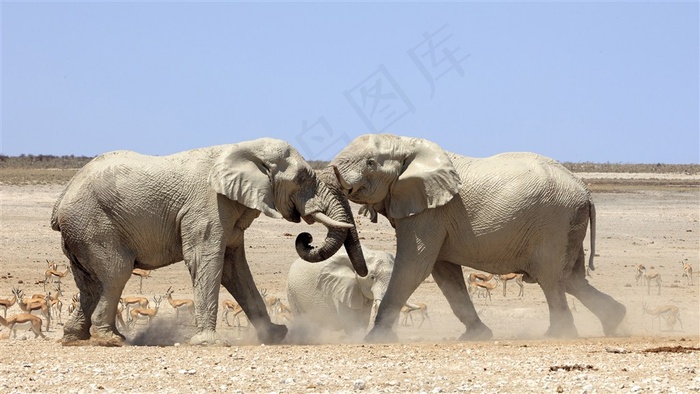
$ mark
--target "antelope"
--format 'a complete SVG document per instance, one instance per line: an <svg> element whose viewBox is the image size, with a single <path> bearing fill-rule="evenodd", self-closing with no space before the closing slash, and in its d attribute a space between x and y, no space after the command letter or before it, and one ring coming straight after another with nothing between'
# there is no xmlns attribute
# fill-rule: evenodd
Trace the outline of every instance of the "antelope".
<svg viewBox="0 0 700 394"><path fill-rule="evenodd" d="M194 306L194 301L190 299L173 299L172 296L174 292L170 286L164 295L167 299L170 305L175 309L176 313L176 322L180 321L179 320L179 316L180 310L184 310L188 312L195 319Z"/></svg>
<svg viewBox="0 0 700 394"><path fill-rule="evenodd" d="M646 270L645 266L643 264L639 264L634 268L636 269L635 274L635 284L637 284L638 285L641 278L642 280L644 273Z"/></svg>
<svg viewBox="0 0 700 394"><path fill-rule="evenodd" d="M154 308L137 308L130 310L129 314L130 318L129 328L132 328L135 324L136 320L141 319L148 319L147 324L150 324L152 320L156 315L159 309L160 304L162 300L162 296L158 297L154 296L153 298L154 302Z"/></svg>
<svg viewBox="0 0 700 394"><path fill-rule="evenodd" d="M48 259L46 260L47 264L47 269L52 270L57 270L58 268L57 264L52 260L48 260Z"/></svg>
<svg viewBox="0 0 700 394"><path fill-rule="evenodd" d="M130 307L135 305L139 308L143 309L147 309L149 305L149 300L144 297L124 297L119 300L124 306L126 312L127 318L130 322Z"/></svg>
<svg viewBox="0 0 700 394"><path fill-rule="evenodd" d="M470 283L478 281L486 282L490 281L493 277L494 276L493 274L489 274L473 272L469 274L468 280Z"/></svg>
<svg viewBox="0 0 700 394"><path fill-rule="evenodd" d="M3 310L3 317L6 318L7 316L7 310L15 304L17 300L17 297L15 293L14 288L12 292L13 294L12 298L6 299L0 299L0 306Z"/></svg>
<svg viewBox="0 0 700 394"><path fill-rule="evenodd" d="M281 301L279 297L273 296L267 296L267 289L262 289L261 294L263 298L269 314L273 318L280 310Z"/></svg>
<svg viewBox="0 0 700 394"><path fill-rule="evenodd" d="M497 279L503 282L503 296L506 297L507 282L514 279L516 284L520 287L518 297L523 297L524 293L523 274L510 273L503 275L497 275Z"/></svg>
<svg viewBox="0 0 700 394"><path fill-rule="evenodd" d="M33 331L35 339L40 336L45 339L47 338L41 331L42 321L40 317L27 313L23 313L21 314L16 314L7 319L4 317L0 317L0 324L8 327L12 334L12 338L16 338L16 330L21 327L27 327L27 331Z"/></svg>
<svg viewBox="0 0 700 394"><path fill-rule="evenodd" d="M151 270L147 270L138 268L134 268L132 271L132 275L139 276L140 280L139 285L139 293L143 293L142 288L142 282L144 278L146 278L150 277Z"/></svg>
<svg viewBox="0 0 700 394"><path fill-rule="evenodd" d="M74 310L77 309L78 306L80 301L80 292L76 293L72 296L72 301L70 305L69 303L68 310L69 315L71 315ZM121 301L120 299L120 303L121 305Z"/></svg>
<svg viewBox="0 0 700 394"><path fill-rule="evenodd" d="M118 307L116 317L116 325L118 329L120 326L125 329L128 327L123 319L122 313L123 311L123 306L120 304Z"/></svg>
<svg viewBox="0 0 700 394"><path fill-rule="evenodd" d="M425 321L426 317L432 326L430 318L427 311L427 305L423 303L407 303L401 308L400 312L402 317L401 322L403 326L408 326L408 321L409 317L413 326L413 321L412 312L419 311L421 315L421 321L418 327L419 329Z"/></svg>
<svg viewBox="0 0 700 394"><path fill-rule="evenodd" d="M657 317L659 321L659 330L661 329L660 324L660 320L662 316L666 319L666 325L671 331L675 325L676 319L680 324L683 330L683 324L680 318L679 309L676 305L665 305L659 306L653 309L649 309L646 303L643 303L642 308L644 314L648 314L654 317ZM653 320L652 318L652 330L653 328Z"/></svg>
<svg viewBox="0 0 700 394"><path fill-rule="evenodd" d="M240 320L240 316L241 314L245 315L241 306L235 302L231 300L224 300L222 303L222 308L223 312L222 315L222 319L226 322L228 326L232 326L228 319L229 313L232 313L234 318L234 327L242 327Z"/></svg>
<svg viewBox="0 0 700 394"><path fill-rule="evenodd" d="M46 286L48 282L55 283L56 281L61 284L61 279L67 275L72 269L67 264L65 272L61 272L56 269L49 269L45 271L44 290L46 289Z"/></svg>
<svg viewBox="0 0 700 394"><path fill-rule="evenodd" d="M287 313L292 314L290 307L280 301L278 309L279 309L279 313Z"/></svg>
<svg viewBox="0 0 700 394"><path fill-rule="evenodd" d="M293 322L294 318L292 314L293 313L280 311L277 316L277 323L280 324L289 323Z"/></svg>
<svg viewBox="0 0 700 394"><path fill-rule="evenodd" d="M284 324L285 322L290 323L294 320L294 316L289 306L280 301L279 300L277 315L276 317L279 324Z"/></svg>
<svg viewBox="0 0 700 394"><path fill-rule="evenodd" d="M49 331L51 316L50 312L51 310L46 300L32 300L32 299L25 301L23 298L23 294L22 290L18 289L13 289L17 299L17 303L21 310L26 313L35 314L41 314L45 318L47 322L46 331Z"/></svg>
<svg viewBox="0 0 700 394"><path fill-rule="evenodd" d="M491 295L491 291L495 289L498 285L498 281L492 282L486 282L476 281L470 283L470 294L474 292L475 290L480 292L485 291L485 298L492 302Z"/></svg>
<svg viewBox="0 0 700 394"><path fill-rule="evenodd" d="M692 276L693 272L692 265L689 264L682 261L680 261L683 267L683 277L687 277L687 281L691 284L689 285L694 285Z"/></svg>
<svg viewBox="0 0 700 394"><path fill-rule="evenodd" d="M56 291L55 296L52 296L50 292L46 294L33 294L31 300L47 300L48 303L53 312L58 316L58 320L61 325L62 323L62 312L63 304L59 297L63 294L59 282L55 290Z"/></svg>
<svg viewBox="0 0 700 394"><path fill-rule="evenodd" d="M654 269L653 265L648 273L644 267L643 272L643 276L647 284L648 290L648 294L650 294L650 288L652 279L656 282L658 290L657 295L660 295L661 289L661 284L662 282L660 273L657 272L659 271L654 270Z"/></svg>

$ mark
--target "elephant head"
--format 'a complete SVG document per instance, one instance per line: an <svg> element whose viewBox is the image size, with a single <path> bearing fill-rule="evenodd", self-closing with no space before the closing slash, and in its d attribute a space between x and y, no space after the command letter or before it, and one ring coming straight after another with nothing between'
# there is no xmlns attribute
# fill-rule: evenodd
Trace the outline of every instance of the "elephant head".
<svg viewBox="0 0 700 394"><path fill-rule="evenodd" d="M337 169L339 181L348 194L350 200L362 204L366 204L391 219L398 219L419 213L426 209L441 206L450 201L459 190L460 179L447 153L434 143L423 139L404 137L386 134L360 136L354 140L335 157L331 163Z"/></svg>
<svg viewBox="0 0 700 394"><path fill-rule="evenodd" d="M308 223L320 222L329 228L328 233L323 244L316 248L310 247L311 237L308 233L301 233L297 240L297 250L300 256L308 261L315 262L324 260L336 253L341 245L345 245L356 271L361 275L366 275L367 269L354 225L354 220L347 199L340 188L339 183L332 171L321 172L317 175L299 153L286 142L274 139L263 138L228 146L215 161L209 175L209 183L215 191L250 208L256 209L271 217L281 218L298 223L302 218Z"/></svg>
<svg viewBox="0 0 700 394"><path fill-rule="evenodd" d="M349 263L348 259L340 254L335 256L324 265L319 274L317 286L325 296L335 299L352 309L363 309L368 302L372 302L376 308L386 292L394 265L394 256L386 252L365 250L368 273L365 277L361 277L355 273Z"/></svg>

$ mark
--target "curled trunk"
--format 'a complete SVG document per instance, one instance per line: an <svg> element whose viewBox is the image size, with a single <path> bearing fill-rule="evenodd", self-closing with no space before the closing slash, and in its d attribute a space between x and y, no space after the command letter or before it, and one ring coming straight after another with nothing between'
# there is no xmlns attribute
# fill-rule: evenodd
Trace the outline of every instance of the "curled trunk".
<svg viewBox="0 0 700 394"><path fill-rule="evenodd" d="M297 252L302 259L311 262L319 262L327 259L336 253L341 245L345 245L346 250L357 274L363 277L367 275L368 271L360 243L350 205L347 198L342 190L332 167L316 172L320 182L320 186L328 189L325 197L329 201L323 201L327 208L325 215L336 221L353 224L352 228L328 227L328 232L323 244L315 248L311 244L313 239L310 233L302 233L298 235L295 243Z"/></svg>

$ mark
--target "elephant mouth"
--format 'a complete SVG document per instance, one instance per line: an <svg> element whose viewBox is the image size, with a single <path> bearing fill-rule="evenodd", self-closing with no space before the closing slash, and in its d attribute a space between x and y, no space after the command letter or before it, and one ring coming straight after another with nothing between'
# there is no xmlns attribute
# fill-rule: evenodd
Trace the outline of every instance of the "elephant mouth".
<svg viewBox="0 0 700 394"><path fill-rule="evenodd" d="M298 223L300 222L302 217L300 213L296 208L297 207L292 207L289 214L287 218L284 218L287 220L294 223Z"/></svg>

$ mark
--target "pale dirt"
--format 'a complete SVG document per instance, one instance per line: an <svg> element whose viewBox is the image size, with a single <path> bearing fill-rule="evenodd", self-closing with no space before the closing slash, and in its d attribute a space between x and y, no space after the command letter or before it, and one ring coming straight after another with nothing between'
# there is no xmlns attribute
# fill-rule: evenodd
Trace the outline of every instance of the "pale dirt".
<svg viewBox="0 0 700 394"><path fill-rule="evenodd" d="M525 298L517 299L517 286L510 284L505 298L500 287L492 294L492 303L483 298L473 299L480 315L494 333L494 339L484 342L456 342L463 329L430 277L412 295L411 301L427 303L431 320L410 327L398 326L397 331L402 344L350 344L338 333L326 333L315 346L289 344L265 346L256 343L254 330L238 330L220 321L218 331L231 342L231 347L194 347L186 345L186 337L193 327L175 324L174 310L165 302L151 327L141 323L128 335L129 345L117 348L61 346L62 324L53 324L48 334L51 340L34 339L30 333L20 332L17 339L0 339L0 390L4 392L281 392L519 392L700 392L700 351L680 352L700 345L700 238L700 192L696 188L594 194L597 210L596 268L589 281L627 306L626 337L604 338L599 321L576 300L574 316L581 338L573 340L546 340L541 337L548 325L548 311L542 292L537 285L525 284ZM50 209L63 187L54 185L18 186L1 185L0 190L0 297L9 297L12 288L19 285L27 294L40 293L47 258L57 261L62 271L68 262L61 252L59 234L49 228ZM310 230L319 239L325 235L324 228L259 217L247 232L248 257L257 285L286 302L286 271L296 256L293 243L297 233ZM173 286L175 299L192 297L190 278L183 263L156 270L143 283L143 294L150 298ZM375 225L360 217L358 227L365 247L394 251L395 243L392 229L384 219ZM642 313L643 301L651 307L672 303L680 308L683 326L669 327ZM654 266L663 276L661 296L634 281L634 265ZM680 260L692 264L695 273L692 287L683 279ZM71 276L63 281L65 305L76 289ZM138 277L128 282L124 295L138 295ZM20 312L16 305L7 314ZM661 347L662 352L647 352ZM224 292L221 299L232 298Z"/></svg>

